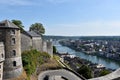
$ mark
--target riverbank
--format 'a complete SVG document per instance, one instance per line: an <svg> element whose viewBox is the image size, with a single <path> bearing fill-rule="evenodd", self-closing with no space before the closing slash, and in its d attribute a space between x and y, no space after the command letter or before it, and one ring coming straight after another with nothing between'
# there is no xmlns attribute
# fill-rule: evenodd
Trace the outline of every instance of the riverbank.
<svg viewBox="0 0 120 80"><path fill-rule="evenodd" d="M90 78L100 77L103 71L106 71L107 73L103 75L105 75L114 71L114 70L106 68L101 64L93 63L90 61L83 59L80 58L75 56L76 55L72 55L68 53L63 53L65 54L61 53L56 53L63 59L60 59L66 63L66 64L70 66L70 68L71 68L77 72L80 73L79 71L83 66L87 66L91 71L90 75L91 73L91 77ZM87 70L86 72L88 72ZM82 75L81 73L80 75Z"/></svg>
<svg viewBox="0 0 120 80"><path fill-rule="evenodd" d="M105 54L99 53L100 52L90 51L83 51L78 49L74 47L61 44L63 46L67 47L76 51L77 52L85 53L86 55L90 55L100 57L104 59L109 59L115 62L118 61L120 61L120 59L118 58L116 58L110 57Z"/></svg>
<svg viewBox="0 0 120 80"><path fill-rule="evenodd" d="M120 61L120 47L119 49L120 46L118 46L119 42L118 44L119 41L115 42L117 41L108 41L104 40L106 41L102 40L62 40L64 41L60 41L59 43L64 46L66 46L76 51L82 52L85 53L89 55L95 55L101 57L110 59L116 61Z"/></svg>
<svg viewBox="0 0 120 80"><path fill-rule="evenodd" d="M120 63L113 60L112 60L105 58L94 55L90 55L80 52L78 52L68 47L64 46L63 46L58 43L59 44L55 44L56 47L59 52L64 53L65 52L66 53L67 52L71 54L76 55L76 56L81 58L84 59L85 59L92 62L93 63L103 64L106 68L114 69L118 69L120 67Z"/></svg>

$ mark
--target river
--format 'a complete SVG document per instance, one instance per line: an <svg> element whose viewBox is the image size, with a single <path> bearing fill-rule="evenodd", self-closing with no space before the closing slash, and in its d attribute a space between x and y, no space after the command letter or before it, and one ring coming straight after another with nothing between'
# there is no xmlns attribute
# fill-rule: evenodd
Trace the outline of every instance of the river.
<svg viewBox="0 0 120 80"><path fill-rule="evenodd" d="M120 62L119 62L112 60L100 57L91 55L88 55L84 53L80 52L76 52L76 51L69 48L61 45L59 44L55 44L56 47L58 52L63 53L69 52L67 53L72 54L84 59L88 60L94 63L102 64L107 68L114 69L118 69L120 66Z"/></svg>

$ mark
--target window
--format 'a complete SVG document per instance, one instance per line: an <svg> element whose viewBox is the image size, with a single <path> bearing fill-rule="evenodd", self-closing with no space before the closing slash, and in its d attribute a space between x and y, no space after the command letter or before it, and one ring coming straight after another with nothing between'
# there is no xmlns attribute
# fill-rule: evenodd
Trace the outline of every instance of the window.
<svg viewBox="0 0 120 80"><path fill-rule="evenodd" d="M13 61L13 66L16 66L16 61Z"/></svg>
<svg viewBox="0 0 120 80"><path fill-rule="evenodd" d="M14 45L15 43L15 38L12 38L11 44Z"/></svg>
<svg viewBox="0 0 120 80"><path fill-rule="evenodd" d="M11 30L11 35L14 35L15 34L15 30Z"/></svg>
<svg viewBox="0 0 120 80"><path fill-rule="evenodd" d="M16 51L14 50L12 52L14 57L15 55L16 57Z"/></svg>
<svg viewBox="0 0 120 80"><path fill-rule="evenodd" d="M5 23L0 23L0 26L5 26Z"/></svg>
<svg viewBox="0 0 120 80"><path fill-rule="evenodd" d="M1 53L2 59L4 57L3 53L2 55Z"/></svg>

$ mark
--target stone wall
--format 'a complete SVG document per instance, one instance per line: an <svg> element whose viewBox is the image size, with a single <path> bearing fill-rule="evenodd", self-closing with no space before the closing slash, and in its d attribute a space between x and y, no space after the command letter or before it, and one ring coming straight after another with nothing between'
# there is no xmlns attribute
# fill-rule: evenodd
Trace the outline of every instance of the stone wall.
<svg viewBox="0 0 120 80"><path fill-rule="evenodd" d="M49 53L52 57L53 53L52 55L53 51L53 47L52 42L43 40L42 37L32 37L25 33L21 34L21 50L22 52L26 50L30 50L32 48L33 49L37 49L38 51L45 52Z"/></svg>
<svg viewBox="0 0 120 80"><path fill-rule="evenodd" d="M46 52L52 56L53 56L53 46L52 42L48 41L45 41L44 39L43 44L43 52Z"/></svg>
<svg viewBox="0 0 120 80"><path fill-rule="evenodd" d="M90 79L87 80L120 80L120 79L116 79L116 78L120 78L120 68L115 71L111 73L104 76L99 77Z"/></svg>
<svg viewBox="0 0 120 80"><path fill-rule="evenodd" d="M18 77L22 72L21 68L22 69L21 51L21 39L20 30L18 29L9 28L11 29L6 29L5 32L5 36L3 37L5 37L4 41L5 47L5 57L3 75L3 79L8 79ZM14 29L15 33L13 34L11 34L11 30L12 32ZM18 73L19 71L19 75Z"/></svg>
<svg viewBox="0 0 120 80"><path fill-rule="evenodd" d="M5 57L4 46L3 42L0 42L0 80L3 80L3 65Z"/></svg>
<svg viewBox="0 0 120 80"><path fill-rule="evenodd" d="M25 34L21 34L21 51L24 52L22 51L33 49L37 49L38 51L42 51L43 46L42 43L42 38L40 37L30 37L29 35Z"/></svg>
<svg viewBox="0 0 120 80"><path fill-rule="evenodd" d="M43 47L42 51L45 52L47 52L47 42L45 41L42 42Z"/></svg>
<svg viewBox="0 0 120 80"><path fill-rule="evenodd" d="M21 66L20 68L18 68L14 70L6 72L3 73L6 74L2 77L5 79L2 80L9 80L10 78L14 78L19 75L21 75L21 74L23 70ZM5 77L5 75L6 75L6 76Z"/></svg>
<svg viewBox="0 0 120 80"><path fill-rule="evenodd" d="M48 41L47 42L47 53L49 53L52 57L53 55L53 47L52 42Z"/></svg>
<svg viewBox="0 0 120 80"><path fill-rule="evenodd" d="M33 37L32 40L32 46L33 48L39 50L37 51L42 51L42 38L40 37Z"/></svg>
<svg viewBox="0 0 120 80"><path fill-rule="evenodd" d="M21 50L22 52L26 50L30 50L32 47L32 38L29 36L25 34L21 34Z"/></svg>

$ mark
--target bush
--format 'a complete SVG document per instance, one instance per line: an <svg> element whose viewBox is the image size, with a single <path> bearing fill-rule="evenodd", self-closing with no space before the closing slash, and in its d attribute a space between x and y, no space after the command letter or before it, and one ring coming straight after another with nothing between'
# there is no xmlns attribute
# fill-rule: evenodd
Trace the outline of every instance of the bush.
<svg viewBox="0 0 120 80"><path fill-rule="evenodd" d="M101 72L100 70L100 75L98 76L103 76L109 74L111 72L107 70L102 70Z"/></svg>
<svg viewBox="0 0 120 80"><path fill-rule="evenodd" d="M92 78L92 71L88 66L84 65L80 67L78 71L78 73L82 75L83 76L88 79L91 78Z"/></svg>
<svg viewBox="0 0 120 80"><path fill-rule="evenodd" d="M57 51L56 47L54 45L53 47L53 53L56 53Z"/></svg>
<svg viewBox="0 0 120 80"><path fill-rule="evenodd" d="M37 67L38 66L44 63L45 61L46 63L46 60L50 59L50 55L49 54L44 52L42 53L34 49L32 49L28 51L24 51L22 54L22 60L23 66L28 76L29 76L33 73L34 73Z"/></svg>

